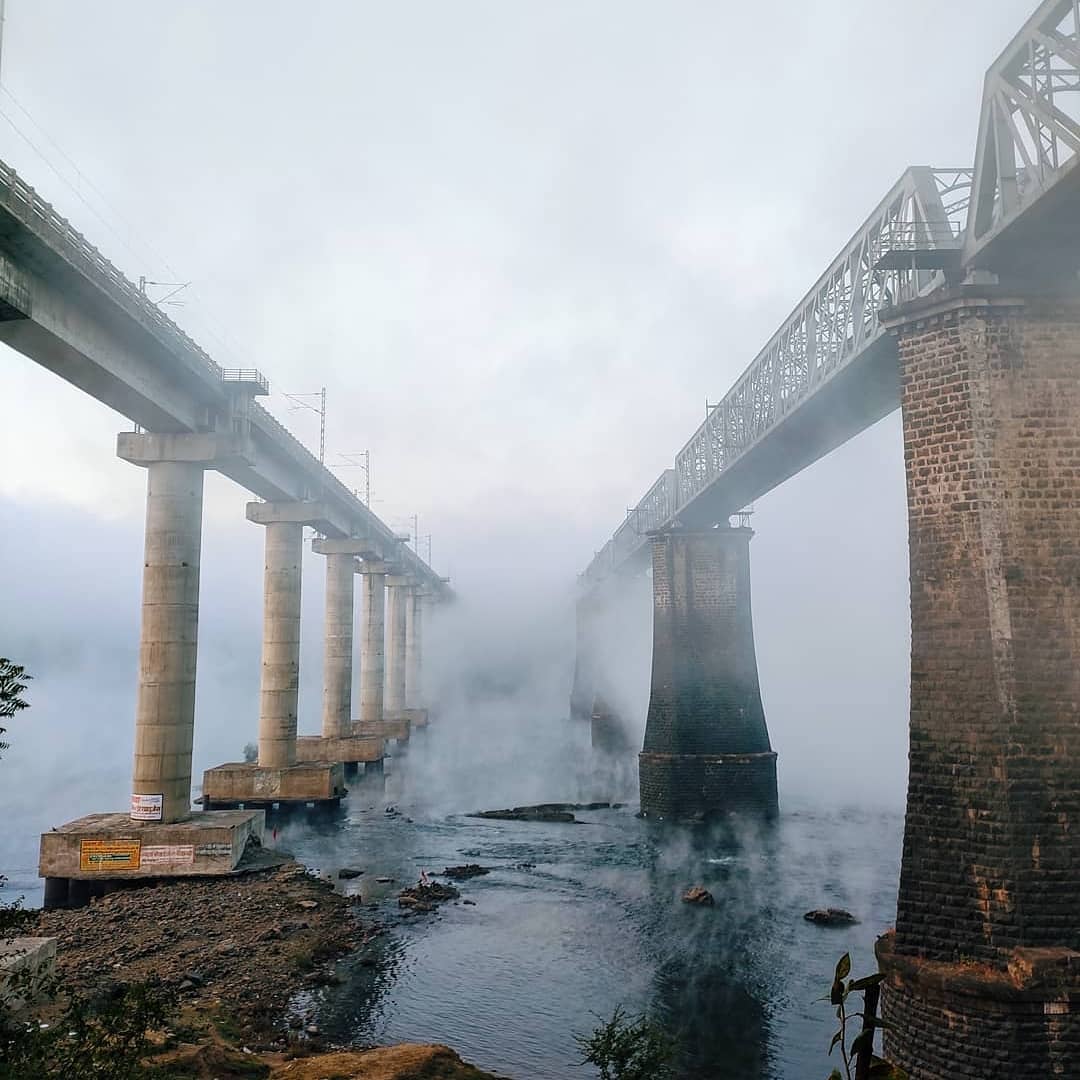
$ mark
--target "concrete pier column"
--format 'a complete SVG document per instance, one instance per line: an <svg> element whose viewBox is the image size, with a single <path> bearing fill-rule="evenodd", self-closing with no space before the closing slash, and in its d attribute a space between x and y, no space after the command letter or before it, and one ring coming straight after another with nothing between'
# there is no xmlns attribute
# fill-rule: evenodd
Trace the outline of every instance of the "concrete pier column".
<svg viewBox="0 0 1080 1080"><path fill-rule="evenodd" d="M265 523L264 615L260 699L258 765L277 768L293 766L296 761L301 605L301 563L304 525L290 520Z"/></svg>
<svg viewBox="0 0 1080 1080"><path fill-rule="evenodd" d="M132 817L168 823L182 820L189 815L191 802L191 766L194 719L204 465L197 463L170 461L147 462L147 497L141 633L132 790Z"/></svg>
<svg viewBox="0 0 1080 1080"><path fill-rule="evenodd" d="M147 499L141 633L131 811L132 820L165 824L181 821L189 816L196 671L203 486L204 469L251 460L254 451L246 438L236 434L123 432L117 437L117 456L147 469Z"/></svg>
<svg viewBox="0 0 1080 1080"><path fill-rule="evenodd" d="M358 569L362 579L360 662L360 723L381 722L384 717L386 580L388 567L384 563L363 561Z"/></svg>
<svg viewBox="0 0 1080 1080"><path fill-rule="evenodd" d="M385 712L390 715L401 714L406 708L406 633L407 609L412 580L406 576L389 576L387 580L387 608Z"/></svg>
<svg viewBox="0 0 1080 1080"><path fill-rule="evenodd" d="M324 738L341 738L351 734L352 718L354 591L356 559L352 554L333 553L326 555L326 597L322 734Z"/></svg>
<svg viewBox="0 0 1080 1080"><path fill-rule="evenodd" d="M879 938L887 1055L917 1080L1002 1073L1012 1080L1073 1076L1080 1060L1080 924L1076 899L1080 858L1080 388L1080 297L1025 297L983 286L911 305L885 316L899 349L908 504L912 631L909 784L895 933Z"/></svg>
<svg viewBox="0 0 1080 1080"><path fill-rule="evenodd" d="M667 818L701 818L738 810L771 817L777 813L776 756L771 749L760 696L751 614L749 553L750 529L725 527L699 532L675 530L653 536L653 651L652 682L643 750L639 758L641 809L648 816Z"/></svg>
<svg viewBox="0 0 1080 1080"><path fill-rule="evenodd" d="M408 591L406 598L406 641L405 700L407 709L422 709L424 705L423 676L423 639L424 593L421 586L417 585Z"/></svg>

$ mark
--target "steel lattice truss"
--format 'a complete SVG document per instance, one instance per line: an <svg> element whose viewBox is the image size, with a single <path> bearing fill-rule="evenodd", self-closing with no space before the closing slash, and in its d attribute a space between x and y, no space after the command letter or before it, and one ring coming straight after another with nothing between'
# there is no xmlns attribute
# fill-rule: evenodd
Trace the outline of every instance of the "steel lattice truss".
<svg viewBox="0 0 1080 1080"><path fill-rule="evenodd" d="M641 549L648 531L669 526L733 464L883 336L878 310L926 295L943 284L949 266L959 274L980 268L980 252L1049 192L1072 195L1080 174L1080 0L1045 0L986 75L974 170L909 169L719 404L635 508L581 576L587 586L597 583Z"/></svg>
<svg viewBox="0 0 1080 1080"><path fill-rule="evenodd" d="M1049 0L1041 6L986 75L977 149L971 221L965 245L965 263L976 259L978 252L1026 209L1074 168L1080 156L1080 0Z"/></svg>
<svg viewBox="0 0 1080 1080"><path fill-rule="evenodd" d="M972 176L971 170L912 167L902 177L820 279L676 457L674 468L664 472L585 571L586 582L596 581L636 552L648 532L676 520L681 509L707 489L731 464L882 335L878 309L912 299L940 285L942 255L953 252L957 264L966 220Z"/></svg>

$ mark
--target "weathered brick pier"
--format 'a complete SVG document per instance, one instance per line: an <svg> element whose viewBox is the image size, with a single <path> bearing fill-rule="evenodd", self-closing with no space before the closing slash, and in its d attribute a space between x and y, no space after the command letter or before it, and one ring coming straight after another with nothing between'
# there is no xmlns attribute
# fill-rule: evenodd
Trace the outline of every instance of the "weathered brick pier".
<svg viewBox="0 0 1080 1080"><path fill-rule="evenodd" d="M1080 295L1022 295L1001 287L964 289L898 310L890 319L900 350L910 538L912 635L910 780L896 931L879 942L879 960L888 977L884 998L889 1053L915 1077L1007 1077L1011 1080L1076 1076L1080 1057L1080 910L1077 899L1080 843Z"/></svg>
<svg viewBox="0 0 1080 1080"><path fill-rule="evenodd" d="M642 814L667 819L709 818L736 810L771 816L777 812L776 756L770 745L760 693L750 604L749 528L721 527L698 532L671 529L652 538L652 575L654 606L652 683L644 745L638 761Z"/></svg>

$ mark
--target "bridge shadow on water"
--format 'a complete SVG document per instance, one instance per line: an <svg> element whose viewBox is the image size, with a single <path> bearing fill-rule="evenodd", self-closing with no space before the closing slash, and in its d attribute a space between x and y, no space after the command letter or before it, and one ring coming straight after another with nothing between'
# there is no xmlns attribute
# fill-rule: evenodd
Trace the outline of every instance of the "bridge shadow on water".
<svg viewBox="0 0 1080 1080"><path fill-rule="evenodd" d="M827 1075L832 1013L819 1001L838 955L851 950L859 974L872 960L873 939L894 914L900 816L814 807L783 812L777 822L713 827L672 825L637 818L635 806L578 813L579 825L477 819L444 807L439 779L428 770L447 758L438 733L431 732L408 750L382 785L359 784L336 820L287 826L280 840L310 866L335 877L340 866L365 870L360 877L335 886L362 899L361 914L386 930L337 966L338 984L314 989L301 1001L330 1040L345 1042L442 1041L482 1067L515 1078L588 1077L575 1036L586 1035L621 1007L629 1014L648 1013L678 1041L677 1076L689 1080L800 1080ZM461 901L445 903L435 915L407 916L397 907L397 892L425 870L431 875L463 861L491 867L490 874L461 883ZM861 924L828 932L801 919L806 909L830 904L858 912ZM711 907L683 903L682 896L693 884L705 887L715 899ZM468 780L472 800L482 788Z"/></svg>
<svg viewBox="0 0 1080 1080"><path fill-rule="evenodd" d="M658 946L649 1012L676 1041L677 1074L687 1080L723 1077L770 1077L768 1008L771 989L761 950L771 913L762 900L771 893L769 880L775 868L775 829L769 824L694 826L644 823L653 858L650 868L652 935ZM680 901L680 907L672 912L672 897L692 883L707 887L714 903L700 906Z"/></svg>

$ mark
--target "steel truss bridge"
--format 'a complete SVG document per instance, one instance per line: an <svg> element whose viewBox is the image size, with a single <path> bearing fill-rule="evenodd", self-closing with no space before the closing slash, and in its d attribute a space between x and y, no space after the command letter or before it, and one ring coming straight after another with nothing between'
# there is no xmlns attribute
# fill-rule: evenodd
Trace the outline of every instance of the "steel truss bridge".
<svg viewBox="0 0 1080 1080"><path fill-rule="evenodd" d="M588 589L621 570L642 566L648 549L648 533L671 526L708 527L725 519L900 406L896 345L881 323L880 312L959 283L980 271L1048 280L1075 273L1080 259L1080 86L1080 0L1045 0L986 74L974 168L909 167L719 403L709 407L706 418L580 576Z"/></svg>

